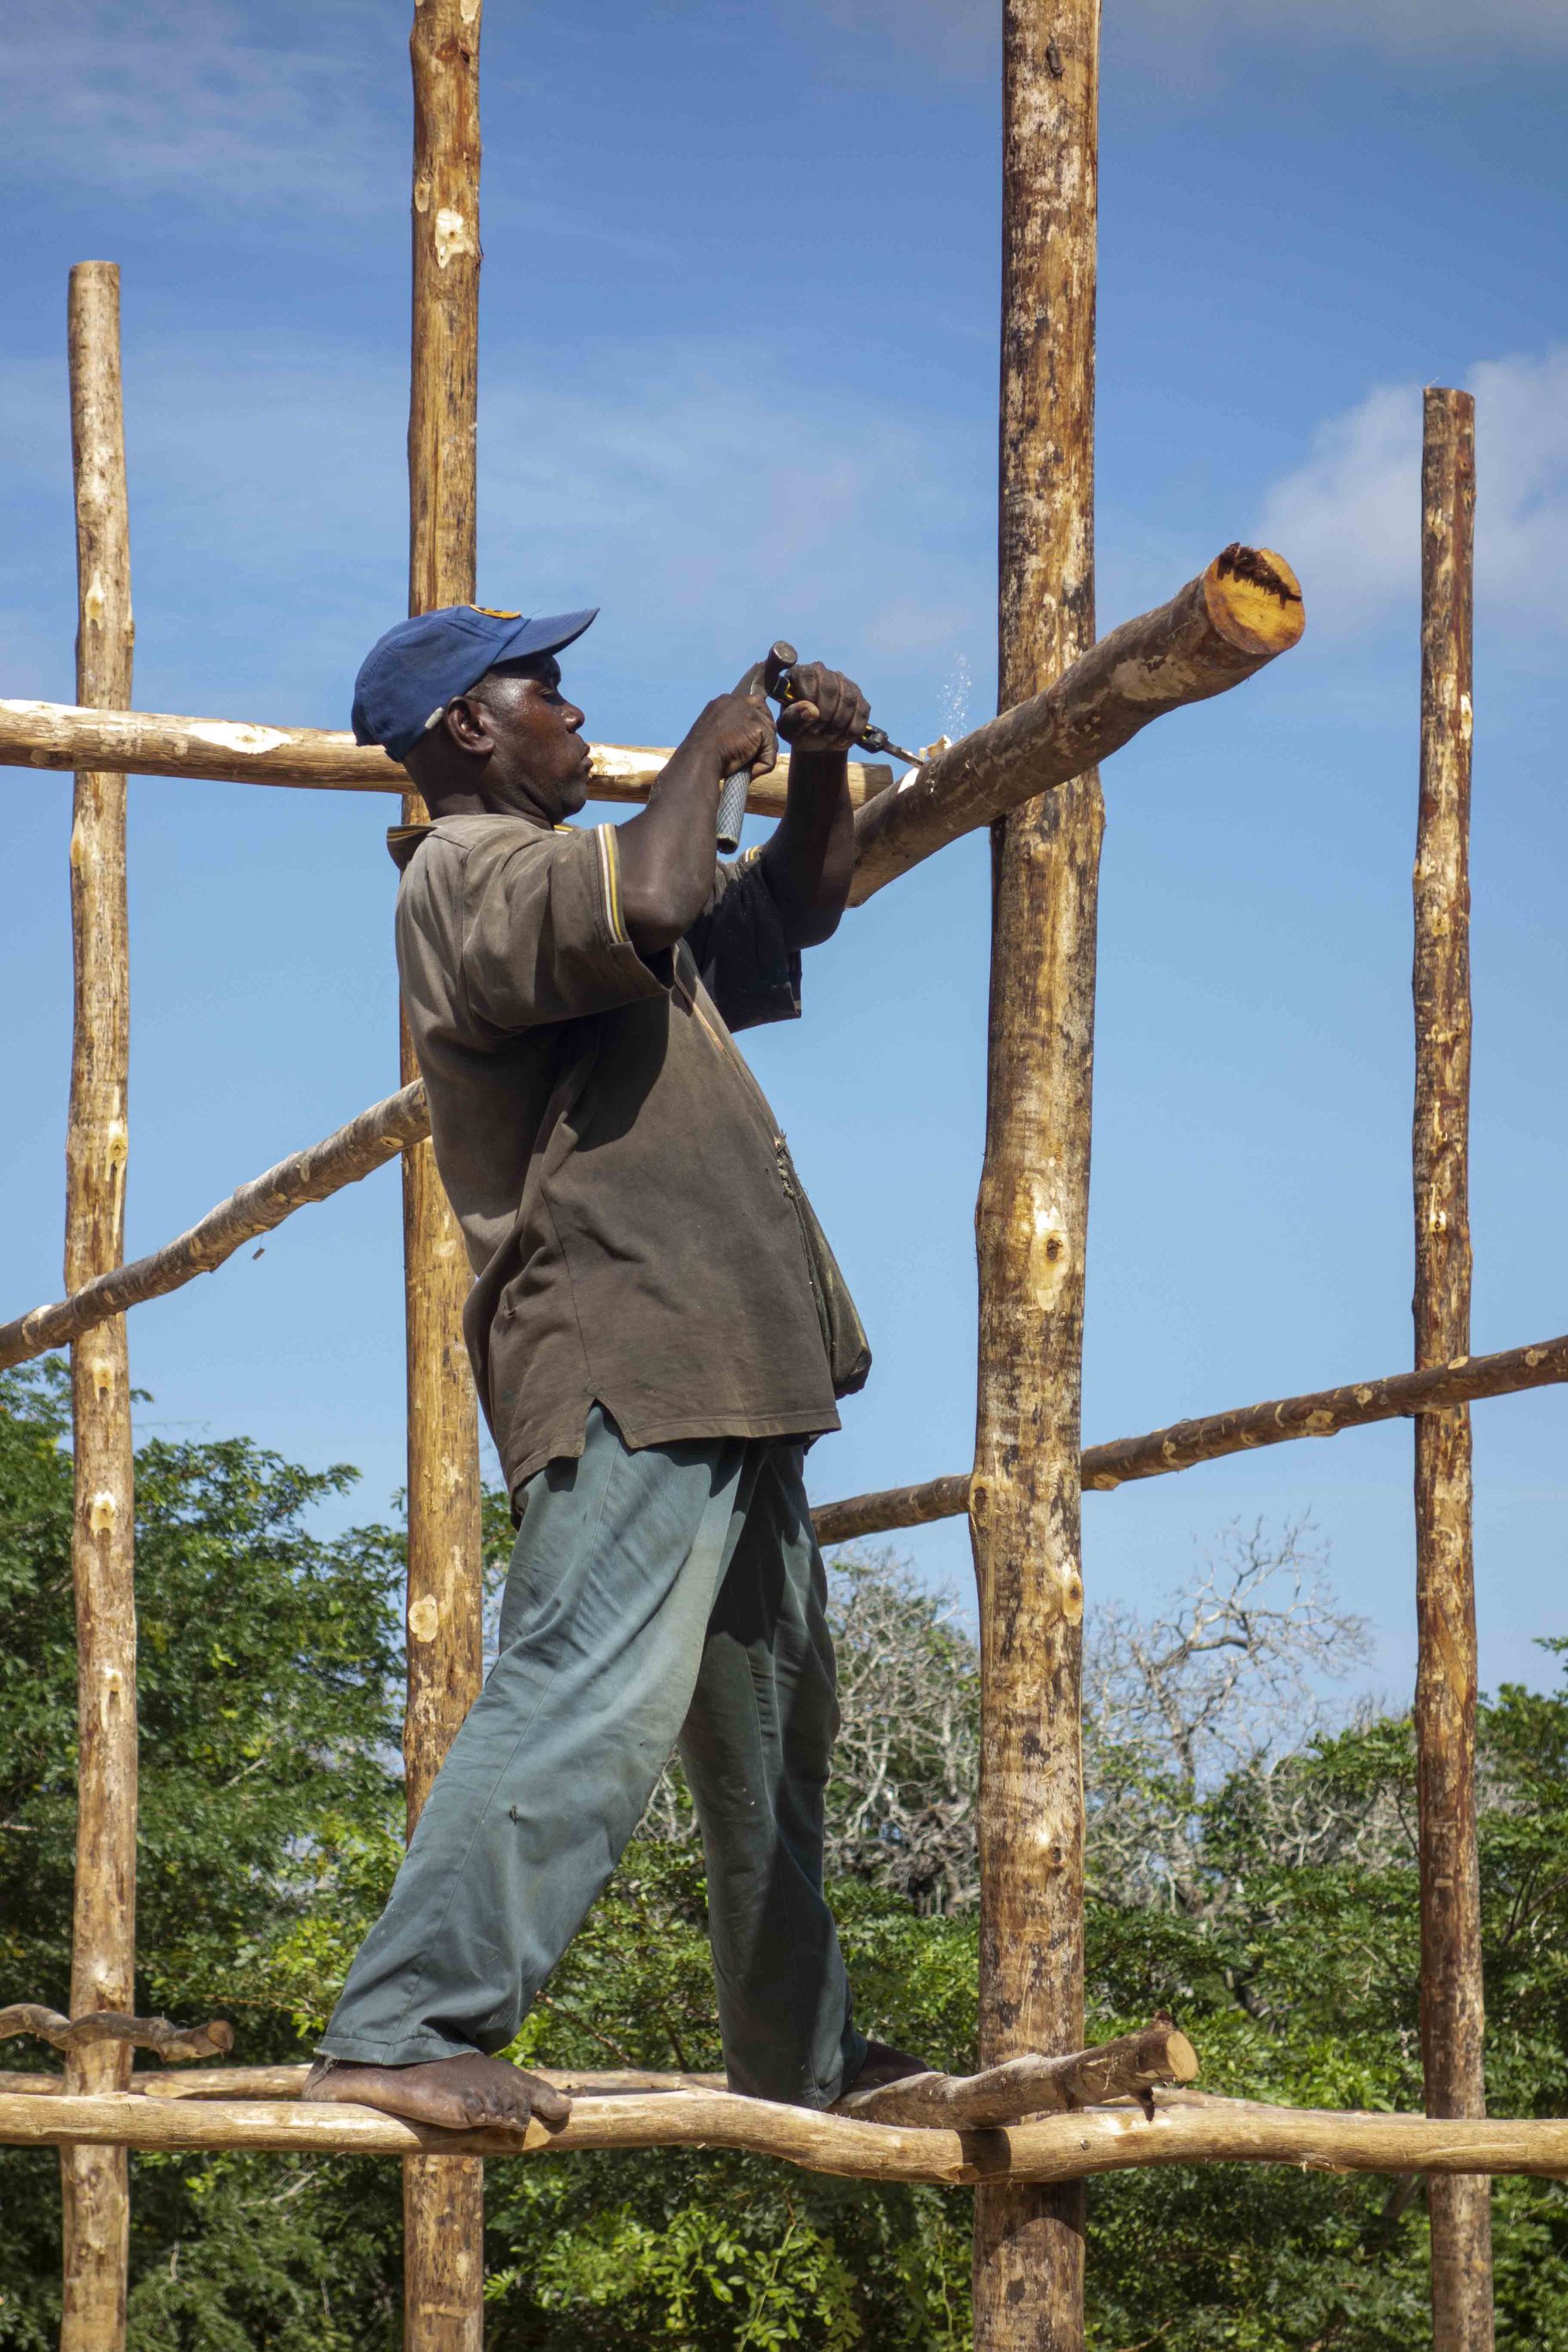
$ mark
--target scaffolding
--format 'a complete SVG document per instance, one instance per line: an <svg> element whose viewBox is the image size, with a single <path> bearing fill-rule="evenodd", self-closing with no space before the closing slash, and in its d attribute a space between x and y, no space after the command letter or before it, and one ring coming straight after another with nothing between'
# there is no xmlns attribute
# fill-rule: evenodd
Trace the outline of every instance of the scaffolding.
<svg viewBox="0 0 1568 2352"><path fill-rule="evenodd" d="M980 2075L889 2085L822 2116L731 2095L719 2077L635 2074L552 2076L578 2098L565 2126L448 2134L356 2107L302 2103L303 2066L132 2068L134 2048L185 2062L228 2053L231 2031L134 2019L137 1704L127 1310L219 1265L241 1243L397 1157L403 1164L408 1404L408 1688L404 1744L409 1829L481 1678L479 1490L475 1397L459 1332L467 1260L434 1166L425 1095L403 1030L401 1090L248 1183L150 1257L123 1264L128 1040L124 804L128 772L401 795L405 823L426 814L405 772L343 734L135 711L116 267L89 261L71 271L68 314L79 598L77 705L0 701L0 762L76 773L70 860L76 1002L68 1151L66 1295L0 1326L0 1368L71 1347L80 1792L69 2016L25 2001L0 2012L0 2033L35 2032L64 2052L63 2075L0 2074L0 2141L62 2150L66 2352L115 2352L124 2340L131 2148L379 2153L404 2159L406 2342L418 2352L478 2352L482 2343L483 2161L593 2148L741 2148L855 2179L976 2186L975 2344L984 2352L1082 2346L1083 2182L1124 2167L1235 2160L1430 2175L1436 2352L1483 2352L1492 2343L1487 2174L1568 2172L1568 2122L1485 2116L1473 1741L1477 1685L1468 1402L1568 1380L1568 1335L1469 1357L1468 866L1474 413L1462 391L1427 391L1423 483L1421 780L1415 872L1415 1366L1082 1448L1079 1412L1101 798L1097 765L1159 716L1239 685L1300 640L1305 610L1291 567L1273 551L1230 545L1164 605L1096 639L1092 537L1099 0L1004 0L1004 205L1000 465L999 714L907 775L855 765L856 906L963 834L990 827L994 884L987 1125L979 1209L980 1400L973 1471L824 1506L814 1516L825 1544L968 1514L977 1573L982 1654ZM1415 1422L1419 1643L1417 1697L1425 2116L1297 2111L1194 2090L1195 2054L1167 2020L1094 2051L1083 2046L1080 1496L1236 1453L1404 1415ZM478 346L480 0L416 0L414 26L413 340L409 440L411 613L474 598ZM595 796L642 800L668 754L648 747L594 746ZM753 786L751 807L778 814L785 768Z"/></svg>

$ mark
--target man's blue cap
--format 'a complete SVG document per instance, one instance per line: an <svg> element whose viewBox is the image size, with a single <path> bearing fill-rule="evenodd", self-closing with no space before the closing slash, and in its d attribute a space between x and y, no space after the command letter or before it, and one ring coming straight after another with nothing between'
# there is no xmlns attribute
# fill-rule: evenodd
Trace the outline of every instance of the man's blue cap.
<svg viewBox="0 0 1568 2352"><path fill-rule="evenodd" d="M468 691L490 669L503 661L558 652L579 637L595 619L598 608L531 619L519 614L461 604L429 612L397 624L376 642L358 672L352 714L353 731L358 744L378 743L397 761L436 723L451 701Z"/></svg>

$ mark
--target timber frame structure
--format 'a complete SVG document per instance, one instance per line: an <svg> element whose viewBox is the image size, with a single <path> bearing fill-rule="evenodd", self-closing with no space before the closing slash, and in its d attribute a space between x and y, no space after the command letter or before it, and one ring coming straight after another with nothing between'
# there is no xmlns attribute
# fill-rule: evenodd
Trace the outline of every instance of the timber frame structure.
<svg viewBox="0 0 1568 2352"><path fill-rule="evenodd" d="M1568 2120L1490 2121L1484 2109L1474 1754L1477 1685L1468 1402L1568 1379L1568 1335L1471 1359L1467 1187L1469 1033L1468 938L1473 403L1449 389L1426 394L1420 793L1415 864L1415 1367L1082 1448L1079 1403L1102 761L1155 717L1240 684L1300 637L1302 593L1281 556L1232 544L1163 607L1095 639L1092 536L1099 0L1005 0L999 715L894 783L889 769L856 768L856 905L963 833L990 827L994 864L988 1111L978 1219L981 1370L973 1470L818 1509L824 1543L968 1513L979 1583L982 1664L980 2076L921 2076L819 2116L732 2096L720 2078L647 2074L556 2076L580 2101L563 2128L446 2135L363 2109L302 2104L303 2067L132 2069L135 2046L182 2061L226 2053L231 2032L133 2017L137 1759L128 1309L218 1265L242 1241L399 1156L404 1168L409 1463L407 1783L410 1826L480 1678L479 1493L475 1401L458 1328L467 1267L428 1146L428 1114L404 1034L401 1090L253 1181L151 1257L122 1264L128 1035L124 817L128 772L402 794L405 819L422 810L403 771L342 735L132 709L132 623L115 265L87 261L71 272L68 320L79 590L77 706L0 701L0 763L76 772L70 858L76 1011L68 1125L65 1297L0 1325L0 1367L71 1346L80 1796L69 2017L21 2000L0 2021L61 2049L64 2074L0 2074L0 2142L58 2147L65 2203L65 2352L113 2352L124 2343L130 2147L383 2153L405 2163L406 2342L419 2352L478 2352L482 2344L483 2159L644 2147L741 2147L850 2178L976 2185L975 2341L981 2352L1081 2347L1084 2179L1122 2167L1231 2160L1429 2175L1436 2352L1486 2352L1492 2340L1487 2174L1568 2172ZM1415 1421L1425 2117L1295 2111L1193 2090L1197 2058L1168 2019L1093 2051L1083 2044L1079 1497L1229 1454L1404 1414ZM481 0L415 0L410 611L473 597ZM665 752L596 746L596 797L645 798ZM750 805L777 814L783 771L756 785Z"/></svg>

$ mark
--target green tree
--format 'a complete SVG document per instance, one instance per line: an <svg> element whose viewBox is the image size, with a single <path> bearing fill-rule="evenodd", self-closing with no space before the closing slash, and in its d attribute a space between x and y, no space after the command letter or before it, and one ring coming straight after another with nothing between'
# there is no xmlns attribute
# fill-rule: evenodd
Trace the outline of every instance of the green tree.
<svg viewBox="0 0 1568 2352"><path fill-rule="evenodd" d="M402 1811L396 1750L402 1538L380 1527L322 1541L306 1531L310 1507L344 1490L352 1472L309 1475L240 1440L139 1449L137 1509L142 1741L139 2005L189 2018L231 2016L246 2062L302 2058L397 1865ZM876 2198L764 2164L656 2157L490 2168L492 2343L961 2343L967 2221L935 2190ZM382 2347L400 2341L399 2188L395 2166L295 2158L135 2158L131 2338L138 2352ZM76 1746L68 1403L58 1366L0 1379L0 1602L8 1633L0 1675L0 1995L67 2000ZM543 2062L715 2065L719 2058L700 1867L680 1798L679 1834L639 1839L519 2043ZM966 2063L972 2030L973 1925L921 1921L894 1895L850 1886L847 1916L863 1989L885 2023ZM58 2197L53 2156L1 2149L0 2345L52 2346L58 2323ZM505 1559L505 1504L489 1497L486 1528L493 1565ZM8 2063L47 2071L51 2053L14 2042Z"/></svg>
<svg viewBox="0 0 1568 2352"><path fill-rule="evenodd" d="M1091 1804L1089 1949L1091 2032L1119 2031L1169 2005L1197 2042L1208 2086L1311 2105L1419 2106L1418 1930L1408 1720L1322 1715L1306 1685L1356 1644L1297 1528L1277 1542L1233 1531L1207 1571L1151 1619L1104 1618L1091 1644L1086 1740ZM309 1514L353 1474L310 1475L237 1440L140 1449L138 1517L143 1745L140 2002L183 2017L231 2016L245 2061L303 2057L397 1865L402 1811L396 1754L402 1538L384 1527L315 1538ZM634 2352L634 2347L967 2347L969 2198L938 2189L876 2189L746 2158L658 2151L489 2167L489 2344L500 2352ZM833 1580L847 1723L828 1827L834 1895L866 2025L959 2070L974 2063L975 1653L955 1612L888 1558L847 1559ZM1090 2186L1089 2332L1096 2352L1408 2352L1428 2341L1420 2184L1238 2167L1113 2175ZM137 2352L386 2352L400 2340L399 2184L390 2163L222 2157L134 2160L132 2338ZM0 1380L0 1997L66 2000L73 1832L74 1685L66 1402L58 1367ZM1492 2105L1500 2114L1568 2109L1568 1696L1507 1687L1481 1712L1483 1877ZM713 2067L719 2061L701 1862L679 1772L670 1773L616 1878L523 2029L517 2053L542 2063ZM1504 2181L1496 2191L1499 2339L1504 2352L1568 2352L1568 2197L1557 2183ZM52 2346L58 2316L58 2196L53 2157L0 2150L0 2346ZM505 1504L489 1498L491 1570L508 1549ZM46 2068L49 2053L13 2042L6 2063Z"/></svg>
<svg viewBox="0 0 1568 2352"><path fill-rule="evenodd" d="M315 1948L351 1941L396 1866L401 1796L393 1767L400 1538L376 1527L322 1542L305 1532L305 1514L353 1481L347 1468L310 1475L239 1439L202 1444L144 1444L136 1456L142 1743L138 2007L186 2018L231 2017L242 2056L256 2063L300 2055L300 1984ZM399 2297L397 2185L389 2168L279 2159L142 2158L134 2166L132 2336L141 2347L332 2347L396 2342ZM58 1365L0 1380L0 1995L67 2006L75 1818L75 1687L67 1389ZM53 2155L4 2150L0 2344L52 2346L58 2326L58 2189ZM15 2042L4 2053L11 2067L45 2066L53 2053Z"/></svg>

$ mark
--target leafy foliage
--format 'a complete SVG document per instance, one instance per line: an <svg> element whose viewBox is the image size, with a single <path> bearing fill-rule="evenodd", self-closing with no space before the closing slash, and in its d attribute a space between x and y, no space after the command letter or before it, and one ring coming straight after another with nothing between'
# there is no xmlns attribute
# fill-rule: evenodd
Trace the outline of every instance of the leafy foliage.
<svg viewBox="0 0 1568 2352"><path fill-rule="evenodd" d="M309 1475L239 1439L212 1444L146 1444L136 1457L141 1740L138 2008L193 2019L229 2015L244 2057L257 2063L300 2055L300 1981L312 1948L351 1945L395 1869L401 1795L391 1768L402 1541L384 1528L360 1529L324 1544L304 1532L304 1514L353 1483L350 1469ZM396 2181L363 2165L362 2193L345 2200L336 2182L356 2169L285 2159L142 2158L134 2165L132 2336L141 2347L332 2347L395 2341L400 2296ZM0 1685L0 1994L68 2007L76 1747L68 1401L58 1366L0 1381L0 1600L6 1629ZM0 2263L0 2344L52 2346L58 2330L58 2171L52 2155L5 2151ZM25 2042L5 2049L11 2067L46 2066L53 2054ZM366 2312L383 2315L382 2336L365 2333Z"/></svg>
<svg viewBox="0 0 1568 2352"><path fill-rule="evenodd" d="M1091 2031L1128 2028L1167 2003L1197 2042L1209 2086L1316 2105L1419 2105L1414 1769L1407 1721L1326 1715L1308 1688L1356 1644L1300 1528L1277 1540L1233 1530L1206 1570L1152 1620L1102 1620L1090 1650ZM402 1816L395 1749L402 1538L384 1527L316 1538L309 1513L353 1474L309 1475L237 1440L141 1449L137 1491L143 1736L141 2000L180 2016L231 2015L247 2061L303 2056L396 1866ZM488 2341L496 2352L631 2352L634 2347L966 2347L969 2200L940 2189L873 2189L751 2159L675 2151L488 2168ZM836 1905L865 2024L957 2070L974 2063L973 1782L978 1674L955 1612L887 1559L848 1559L834 1580L847 1721L829 1823ZM1427 2342L1424 2204L1416 2182L1215 2168L1111 2176L1090 2191L1090 2341L1099 2352L1406 2352ZM137 2352L387 2352L401 2340L397 2168L366 2160L148 2157L134 2160L132 2338ZM0 1996L65 2000L69 1919L75 1725L66 1411L58 1370L0 1379ZM1568 1695L1506 1687L1483 1712L1483 1869L1492 2105L1516 2115L1568 2111ZM678 1771L670 1774L619 1873L522 2031L517 2054L545 2063L714 2067L719 2058L700 1854ZM1568 2352L1568 2197L1557 2183L1503 2181L1495 2195L1500 2346ZM0 2150L0 2347L52 2346L58 2324L58 2189L52 2155ZM505 1506L490 1505L489 1552L505 1558ZM46 2068L47 2053L11 2043L5 2063Z"/></svg>

